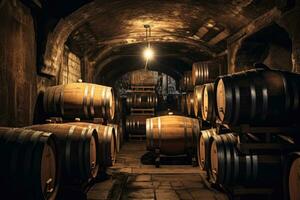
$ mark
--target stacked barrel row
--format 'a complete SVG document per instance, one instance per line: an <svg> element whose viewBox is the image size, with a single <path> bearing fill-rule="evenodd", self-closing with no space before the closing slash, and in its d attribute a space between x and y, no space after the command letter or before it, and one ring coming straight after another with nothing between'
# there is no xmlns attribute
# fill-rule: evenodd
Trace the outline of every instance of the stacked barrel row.
<svg viewBox="0 0 300 200"><path fill-rule="evenodd" d="M228 127L226 135L218 129L205 130L201 132L198 144L198 159L200 167L208 172L211 181L224 187L230 187L243 186L252 188L267 187L274 189L274 193L285 199L297 200L300 196L299 189L300 185L299 178L300 154L296 151L300 149L299 143L298 124L300 119L298 114L300 110L300 75L290 72L266 69L255 69L230 75L220 76L214 83L215 88L214 96L216 97L207 103L215 107L215 114L222 125ZM249 127L249 130L241 128L245 125ZM269 139L270 130L274 134ZM289 127L281 131L280 127ZM251 127L258 127L255 132ZM237 131L230 131L232 129Z"/></svg>
<svg viewBox="0 0 300 200"><path fill-rule="evenodd" d="M146 135L146 119L154 116L157 107L158 101L156 90L157 80L158 76L157 72L142 70L138 70L131 73L130 78L130 89L131 90L127 91L126 103L127 113L130 114L126 116L126 131L130 138L144 138Z"/></svg>
<svg viewBox="0 0 300 200"><path fill-rule="evenodd" d="M65 85L50 87L46 89L43 99L44 107L44 112L50 117L58 117L62 118L64 123L53 123L43 124L22 128L0 128L0 143L1 149L0 156L1 160L6 160L0 165L1 171L1 194L9 199L26 199L30 200L53 199L60 198L64 190L68 186L81 185L99 177L109 167L113 165L116 159L116 153L118 144L120 137L115 125L106 125L84 122L76 122L75 118L91 122L93 118L102 118L105 124L114 117L115 103L112 89L108 87L94 84L82 83L75 83Z"/></svg>

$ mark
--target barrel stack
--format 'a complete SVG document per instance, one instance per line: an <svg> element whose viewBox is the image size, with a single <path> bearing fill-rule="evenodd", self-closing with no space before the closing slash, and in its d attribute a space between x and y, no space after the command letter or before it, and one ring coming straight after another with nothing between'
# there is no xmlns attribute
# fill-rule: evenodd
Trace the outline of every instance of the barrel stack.
<svg viewBox="0 0 300 200"><path fill-rule="evenodd" d="M182 114L187 116L194 117L194 92L193 94L194 87L192 83L192 71L185 71L179 83L179 88L181 95L180 103L181 105L181 112Z"/></svg>
<svg viewBox="0 0 300 200"><path fill-rule="evenodd" d="M156 93L156 89L158 80L158 73L153 71L139 70L130 73L130 88L127 92L126 103L126 107L128 115L126 117L126 133L129 139L145 139L146 135L146 119L154 116L155 114L158 102L158 98Z"/></svg>
<svg viewBox="0 0 300 200"><path fill-rule="evenodd" d="M299 138L298 134L299 128L299 117L297 117L300 107L300 91L299 87L300 83L300 75L293 73L284 71L265 69L255 69L229 75L219 76L214 83L214 99L202 100L205 113L205 106L210 107L209 103L215 106L215 114L218 120L217 129L203 130L201 131L198 142L198 161L201 169L206 171L210 182L215 185L221 186L235 198L237 197L253 195L253 199L262 197L262 196L275 199L290 199L294 200L299 199L300 194L298 189L296 189L299 184L299 170ZM202 116L210 116L207 112ZM226 126L226 131L221 128ZM204 94L201 98L206 98Z"/></svg>

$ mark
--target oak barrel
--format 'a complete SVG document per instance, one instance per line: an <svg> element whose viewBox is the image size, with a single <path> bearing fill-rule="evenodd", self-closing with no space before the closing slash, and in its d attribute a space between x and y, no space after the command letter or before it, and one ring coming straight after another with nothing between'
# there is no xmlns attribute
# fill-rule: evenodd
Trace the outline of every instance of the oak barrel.
<svg viewBox="0 0 300 200"><path fill-rule="evenodd" d="M184 72L184 73L180 81L180 83L179 87L180 91L193 91L194 85L193 87L192 78L192 71L188 71Z"/></svg>
<svg viewBox="0 0 300 200"><path fill-rule="evenodd" d="M189 116L193 117L195 113L194 110L194 93L189 93L186 95L187 111L188 116Z"/></svg>
<svg viewBox="0 0 300 200"><path fill-rule="evenodd" d="M46 89L44 96L43 103L44 111L50 116L57 116L69 119L79 118L84 119L100 118L109 119L114 119L115 108L113 88L100 85L88 83L70 83L72 84L61 85L50 87Z"/></svg>
<svg viewBox="0 0 300 200"><path fill-rule="evenodd" d="M114 128L116 140L116 151L119 152L121 148L122 141L123 135L120 125L116 124L108 124L108 126L110 126Z"/></svg>
<svg viewBox="0 0 300 200"><path fill-rule="evenodd" d="M204 85L202 101L201 108L201 118L205 121L207 121L213 123L216 121L216 113L215 92L214 85L213 83L209 83Z"/></svg>
<svg viewBox="0 0 300 200"><path fill-rule="evenodd" d="M127 134L140 135L145 135L146 131L146 119L151 117L153 116L147 115L130 115L126 117L126 130Z"/></svg>
<svg viewBox="0 0 300 200"><path fill-rule="evenodd" d="M201 117L201 113L202 97L203 97L204 85L197 85L196 87L195 85L194 92L194 113L196 117Z"/></svg>
<svg viewBox="0 0 300 200"><path fill-rule="evenodd" d="M180 100L180 109L181 113L186 115L188 114L187 103L187 94L183 93L182 95L181 93Z"/></svg>
<svg viewBox="0 0 300 200"><path fill-rule="evenodd" d="M1 187L0 190L2 199L15 199L38 200L46 199L49 200L55 200L56 198L60 182L60 162L58 156L58 151L54 134L45 132L18 128L0 128L0 157L2 161L0 167L0 177L1 175L0 183Z"/></svg>
<svg viewBox="0 0 300 200"><path fill-rule="evenodd" d="M233 134L225 134L219 135L212 136L211 149L211 169L212 181L217 184L228 186L240 185L257 186L263 186L267 187L272 186L281 182L282 172L282 160L280 155L256 154L252 153L246 154L240 154L237 150L236 146L237 142L237 137Z"/></svg>
<svg viewBox="0 0 300 200"><path fill-rule="evenodd" d="M198 163L201 169L204 170L209 170L211 169L210 164L210 140L212 136L216 135L216 129L210 129L206 130L202 130L199 136L200 136L199 139L197 146Z"/></svg>
<svg viewBox="0 0 300 200"><path fill-rule="evenodd" d="M216 87L217 113L219 118L223 123L231 125L243 124L248 123L252 125L277 125L290 124L298 121L300 109L300 75L276 70L256 69L238 73L232 75L222 76L215 81Z"/></svg>
<svg viewBox="0 0 300 200"><path fill-rule="evenodd" d="M93 123L79 122L75 122L70 124L86 128L91 128L96 130L98 138L99 150L98 149L99 163L100 167L103 168L109 167L114 165L116 160L117 148L116 135L114 127L110 126L107 126Z"/></svg>
<svg viewBox="0 0 300 200"><path fill-rule="evenodd" d="M133 108L156 108L157 106L158 98L157 100L157 95L153 92L137 92L133 93L128 93L127 96L128 94L126 101L127 107L128 109Z"/></svg>
<svg viewBox="0 0 300 200"><path fill-rule="evenodd" d="M77 125L65 124L43 124L41 125L36 125L28 127L29 128L35 130L51 132L57 137L58 145L60 153L62 160L62 179L64 183L69 183L76 182L79 180L85 181L91 178L95 178L98 172L99 166L98 152L99 150L97 130L90 128L84 128Z"/></svg>
<svg viewBox="0 0 300 200"><path fill-rule="evenodd" d="M283 179L283 186L284 196L284 200L296 200L300 199L300 189L299 191L300 185L300 152L294 152L290 154L289 154L286 159L285 162Z"/></svg>
<svg viewBox="0 0 300 200"><path fill-rule="evenodd" d="M168 116L163 116L151 118L147 119L146 126L146 134L147 148L149 151L153 151L158 148L162 154L169 155L175 155L186 154L188 150L192 149L193 150L197 149L196 142L198 135L200 131L199 123L197 119L174 115L166 115Z"/></svg>
<svg viewBox="0 0 300 200"><path fill-rule="evenodd" d="M213 82L219 76L223 74L222 70L222 66L220 62L217 60L212 60L210 61L203 61L194 63L192 67L192 82L194 86Z"/></svg>

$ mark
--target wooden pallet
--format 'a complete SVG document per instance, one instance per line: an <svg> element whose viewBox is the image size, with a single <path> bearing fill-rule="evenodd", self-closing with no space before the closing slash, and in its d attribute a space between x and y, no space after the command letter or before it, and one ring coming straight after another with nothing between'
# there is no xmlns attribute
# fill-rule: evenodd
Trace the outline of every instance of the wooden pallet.
<svg viewBox="0 0 300 200"><path fill-rule="evenodd" d="M153 86L145 86L131 85L130 90L126 91L129 92L155 92L155 88L157 87Z"/></svg>

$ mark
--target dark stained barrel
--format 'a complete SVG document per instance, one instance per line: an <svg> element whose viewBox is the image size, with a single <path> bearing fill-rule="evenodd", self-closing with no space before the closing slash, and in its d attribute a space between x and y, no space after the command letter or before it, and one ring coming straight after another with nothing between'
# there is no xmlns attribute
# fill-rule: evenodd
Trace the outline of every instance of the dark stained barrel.
<svg viewBox="0 0 300 200"><path fill-rule="evenodd" d="M217 110L218 116L223 123L231 125L243 124L244 123L255 125L277 125L290 124L299 121L300 103L300 75L287 72L274 70L256 69L221 77L216 80L216 90Z"/></svg>
<svg viewBox="0 0 300 200"><path fill-rule="evenodd" d="M207 130L202 130L199 136L199 140L197 148L198 162L199 165L202 170L209 170L211 169L210 164L211 166L210 159L210 140L212 136L216 135L216 129L209 129Z"/></svg>
<svg viewBox="0 0 300 200"><path fill-rule="evenodd" d="M193 91L194 85L193 87L192 78L192 73L191 71L188 71L184 72L184 73L180 81L180 91Z"/></svg>
<svg viewBox="0 0 300 200"><path fill-rule="evenodd" d="M207 121L213 123L216 121L216 113L215 92L214 85L213 83L209 83L204 85L202 101L201 108L201 118L205 121Z"/></svg>
<svg viewBox="0 0 300 200"><path fill-rule="evenodd" d="M222 69L222 65L220 61L216 60L212 60L210 61L203 61L194 63L192 67L192 82L194 86L208 83L214 82L217 77L223 74L224 69Z"/></svg>
<svg viewBox="0 0 300 200"><path fill-rule="evenodd" d="M182 95L181 93L180 100L180 109L181 113L186 115L188 114L187 103L187 94L183 93Z"/></svg>
<svg viewBox="0 0 300 200"><path fill-rule="evenodd" d="M35 125L27 128L35 130L51 132L56 136L58 143L62 160L62 179L64 183L70 183L75 182L79 180L85 181L91 178L95 178L98 172L99 166L98 152L99 150L97 130L93 129L84 128L76 125L62 124L44 124L42 125Z"/></svg>
<svg viewBox="0 0 300 200"><path fill-rule="evenodd" d="M28 129L12 128L0 128L0 157L1 161L0 170L1 199L14 199L37 200L55 200L57 195L60 181L60 163L58 155L58 150L56 144L56 138L54 134L40 131L36 131Z"/></svg>
<svg viewBox="0 0 300 200"><path fill-rule="evenodd" d="M202 97L203 97L204 85L197 85L196 87L195 85L194 92L194 113L196 117L201 117L201 113Z"/></svg>
<svg viewBox="0 0 300 200"><path fill-rule="evenodd" d="M81 122L76 122L72 123L68 123L81 127L91 129L95 129L97 133L98 139L98 143L99 147L98 150L98 154L99 164L101 168L104 168L109 167L114 165L116 160L117 148L116 135L114 127L91 123Z"/></svg>
<svg viewBox="0 0 300 200"><path fill-rule="evenodd" d="M171 115L156 117L147 119L146 126L146 134L147 148L149 151L153 151L157 148L159 148L162 154L169 155L178 155L188 153L186 152L190 149L196 150L197 137L200 132L199 120L195 119L181 116Z"/></svg>
<svg viewBox="0 0 300 200"><path fill-rule="evenodd" d="M285 162L283 180L284 181L283 184L284 200L296 200L300 199L300 192L299 188L300 184L300 152L294 152L290 154L289 154L286 159Z"/></svg>
<svg viewBox="0 0 300 200"><path fill-rule="evenodd" d="M224 185L244 185L267 186L265 187L272 186L281 182L282 172L282 160L280 155L254 154L255 153L243 154L239 154L236 147L237 141L237 137L232 134L225 134L223 135L216 135L212 137L211 150L211 165L212 179L214 183Z"/></svg>
<svg viewBox="0 0 300 200"><path fill-rule="evenodd" d="M126 100L127 108L156 108L157 106L157 100L158 102L157 95L153 92L136 92L134 93L128 93L127 99Z"/></svg>
<svg viewBox="0 0 300 200"><path fill-rule="evenodd" d="M47 88L45 92L44 97L43 103L44 111L50 116L57 116L62 117L66 119L72 119L76 118L87 119L97 118L112 119L114 118L115 106L113 90L111 87L87 83L70 83L72 84L60 85L56 86Z"/></svg>
<svg viewBox="0 0 300 200"><path fill-rule="evenodd" d="M151 118L153 116L145 115L130 115L126 117L126 131L128 134L139 135L145 135L146 131L146 120L147 118Z"/></svg>

